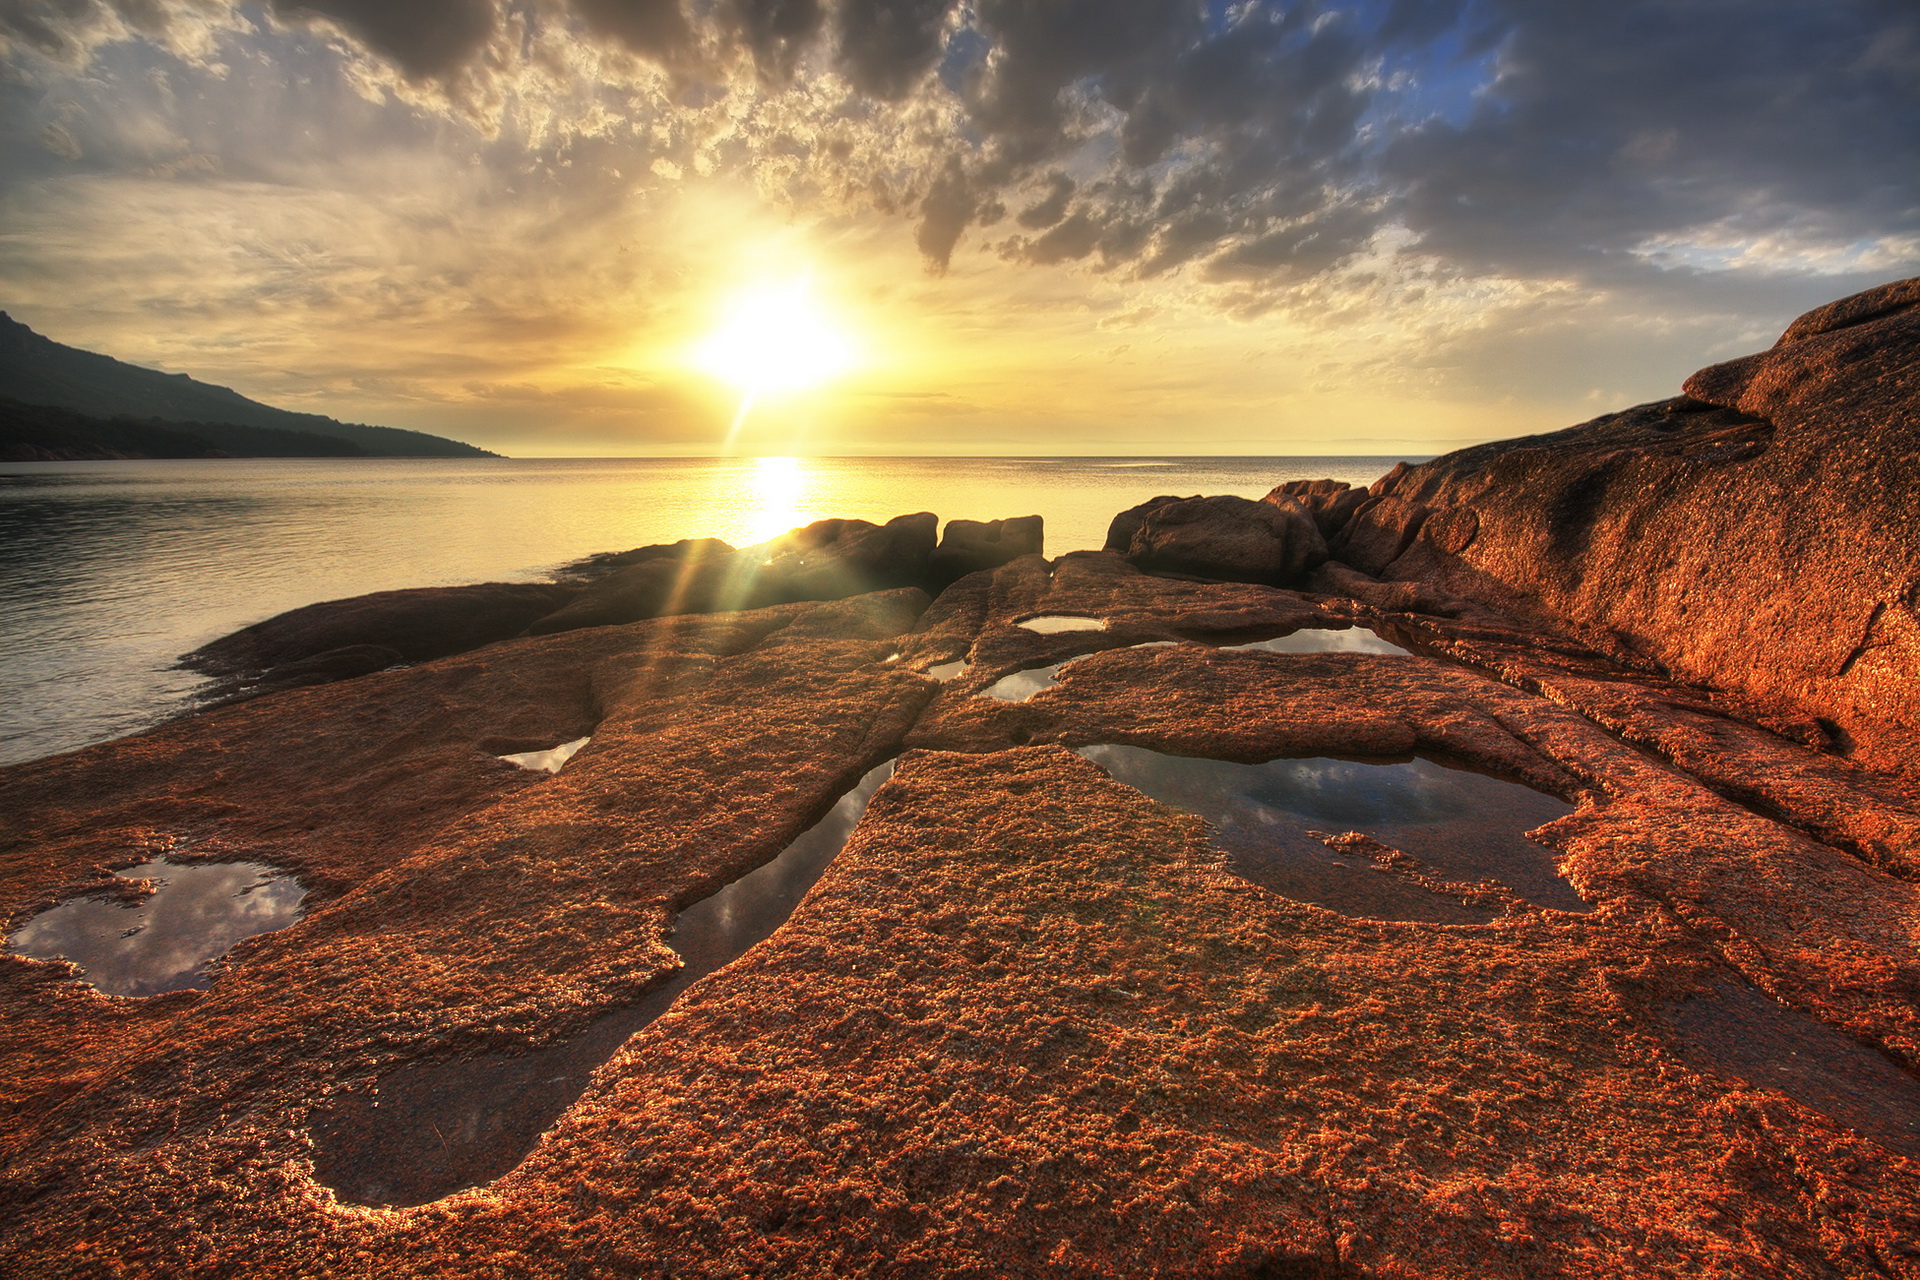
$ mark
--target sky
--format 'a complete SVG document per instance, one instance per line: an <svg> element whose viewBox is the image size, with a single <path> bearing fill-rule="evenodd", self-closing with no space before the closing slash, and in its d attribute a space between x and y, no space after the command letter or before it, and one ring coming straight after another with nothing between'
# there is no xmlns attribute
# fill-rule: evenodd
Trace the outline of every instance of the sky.
<svg viewBox="0 0 1920 1280"><path fill-rule="evenodd" d="M223 384L275 405L449 435L514 455L775 454L1398 454L1414 456L1565 425L1675 392L1692 369L1767 346L1799 311L1883 281L1920 274L1920 8L1910 0L1234 0L0 0L0 308L55 340ZM765 323L714 360L714 335L739 332L741 298L804 298L789 325L832 335L832 360L797 332L786 356L836 376L803 386L757 385L739 370L778 364Z"/></svg>

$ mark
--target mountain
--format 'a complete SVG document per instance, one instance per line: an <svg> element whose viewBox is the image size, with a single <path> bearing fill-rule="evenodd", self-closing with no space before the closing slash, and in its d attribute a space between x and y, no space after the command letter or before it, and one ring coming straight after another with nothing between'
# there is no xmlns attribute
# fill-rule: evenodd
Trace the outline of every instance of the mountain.
<svg viewBox="0 0 1920 1280"><path fill-rule="evenodd" d="M329 417L280 409L251 400L226 387L200 382L185 374L167 374L54 342L0 312L0 396L26 405L53 406L104 420L131 419L138 424L191 425L192 432L215 448L213 454L140 454L151 456L357 456L352 452L300 453L296 444L260 436L213 437L215 427L251 428L352 442L364 455L412 457L490 457L499 455L464 443L412 430L340 422Z"/></svg>
<svg viewBox="0 0 1920 1280"><path fill-rule="evenodd" d="M0 397L0 462L133 459L137 458L328 457L372 457L374 452L350 440L304 431L290 431L221 423L171 422L155 418L140 420L125 416L104 419L53 406L28 404Z"/></svg>

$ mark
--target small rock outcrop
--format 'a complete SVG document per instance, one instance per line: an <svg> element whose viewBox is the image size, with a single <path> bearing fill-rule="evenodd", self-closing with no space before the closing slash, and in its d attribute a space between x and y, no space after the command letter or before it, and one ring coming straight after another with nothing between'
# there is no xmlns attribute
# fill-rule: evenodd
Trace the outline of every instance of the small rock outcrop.
<svg viewBox="0 0 1920 1280"><path fill-rule="evenodd" d="M1866 764L1913 771L1920 754L1920 507L1920 278L1889 284L1817 309L1795 321L1771 349L1694 373L1680 397L1609 414L1564 431L1468 448L1386 477L1333 543L1333 554L1355 568L1388 578L1426 581L1451 594L1571 621L1604 646L1746 697L1789 732L1857 755Z"/></svg>
<svg viewBox="0 0 1920 1280"><path fill-rule="evenodd" d="M386 662L419 662L450 655L520 634L533 621L570 602L578 589L560 584L486 583L463 586L393 590L313 604L286 612L215 640L183 657L183 665L212 675L248 678L282 668L299 683L310 683L323 670L364 667L368 649L377 648L394 655ZM331 664L316 659L345 650L357 651L357 659L344 658ZM308 664L293 672L291 664Z"/></svg>
<svg viewBox="0 0 1920 1280"><path fill-rule="evenodd" d="M1273 489L1263 500L1278 504L1291 500L1301 503L1310 511L1323 538L1331 540L1348 521L1354 512L1371 496L1368 490L1354 488L1346 482L1329 478L1325 479L1289 481Z"/></svg>
<svg viewBox="0 0 1920 1280"><path fill-rule="evenodd" d="M939 518L929 511L899 516L880 526L864 520L836 518L818 521L765 544L736 551L716 540L695 540L606 557L603 563L629 562L590 584L574 602L531 624L528 634L545 635L586 627L628 623L661 616L751 608L802 601L838 599L878 590L920 586L929 580ZM660 553L641 559L649 549Z"/></svg>
<svg viewBox="0 0 1920 1280"><path fill-rule="evenodd" d="M1135 565L1150 571L1273 585L1291 585L1328 557L1326 544L1308 507L1291 495L1281 494L1259 501L1228 495L1188 498L1156 498L1117 517L1109 531L1108 548L1122 550ZM1125 548L1115 544L1124 535Z"/></svg>
<svg viewBox="0 0 1920 1280"><path fill-rule="evenodd" d="M963 519L948 520L939 545L932 554L929 565L932 575L944 584L974 572L997 568L1023 556L1043 553L1045 525L1040 515L983 522Z"/></svg>

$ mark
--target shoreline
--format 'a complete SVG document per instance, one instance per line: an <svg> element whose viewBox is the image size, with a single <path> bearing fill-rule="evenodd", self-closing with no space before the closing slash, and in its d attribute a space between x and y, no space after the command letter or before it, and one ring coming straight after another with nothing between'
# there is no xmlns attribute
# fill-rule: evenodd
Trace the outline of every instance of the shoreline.
<svg viewBox="0 0 1920 1280"><path fill-rule="evenodd" d="M12 927L56 901L130 889L109 873L150 860L258 863L299 878L305 915L216 959L208 988L129 1000L96 995L59 960L2 959L0 1260L44 1273L381 1274L1452 1276L1911 1273L1920 1262L1920 774L1920 623L1912 620L1920 494L1920 280L1811 312L1767 352L1701 372L1679 398L1393 470L1368 489L1281 479L1265 497L1164 495L1115 512L1105 548L1048 557L1023 521L822 520L761 544L663 543L595 558L560 586L403 589L294 609L203 647L197 659L253 695L132 737L0 770L0 890ZM781 924L673 997L681 913L770 865L888 760L848 837ZM430 1141L431 1127L339 1133L387 1096L423 1107L447 1072L512 1070L615 1024L614 1045L550 1116ZM1307 642L1362 629L1385 647Z"/></svg>

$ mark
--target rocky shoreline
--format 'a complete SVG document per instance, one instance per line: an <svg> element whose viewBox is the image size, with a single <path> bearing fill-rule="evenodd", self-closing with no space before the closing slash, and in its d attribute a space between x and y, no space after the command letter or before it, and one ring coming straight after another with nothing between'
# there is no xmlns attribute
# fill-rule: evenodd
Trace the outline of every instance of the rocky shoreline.
<svg viewBox="0 0 1920 1280"><path fill-rule="evenodd" d="M1195 1277L1920 1276L1920 510L1920 280L1811 312L1770 351L1696 374L1680 398L1396 471L1367 489L1292 481L1262 500L1166 496L1117 516L1106 549L1044 558L1039 521L824 521L753 549L697 540L592 558L556 582L392 592L294 610L196 652L232 700L134 737L0 770L0 895L11 929L76 895L149 893L111 873L140 863L256 861L299 877L305 918L237 944L201 988L133 999L99 995L59 959L0 958L0 1271L41 1276L1191 1276ZM810 838L865 778L871 800L758 940L679 990L692 910ZM473 1131L374 1123L374 1112L462 1091ZM518 1094L571 1074L546 1113L489 1130ZM1054 667L1019 697L992 693L1008 675Z"/></svg>

